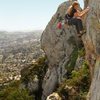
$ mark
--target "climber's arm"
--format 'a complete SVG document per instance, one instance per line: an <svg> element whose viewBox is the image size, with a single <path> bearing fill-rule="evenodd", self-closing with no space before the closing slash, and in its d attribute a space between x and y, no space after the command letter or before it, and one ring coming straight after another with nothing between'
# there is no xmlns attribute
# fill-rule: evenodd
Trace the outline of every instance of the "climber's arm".
<svg viewBox="0 0 100 100"><path fill-rule="evenodd" d="M70 14L72 7L71 5L67 10L67 13Z"/></svg>
<svg viewBox="0 0 100 100"><path fill-rule="evenodd" d="M80 12L79 16L81 17L85 15L89 10L89 8L86 8L86 9Z"/></svg>
<svg viewBox="0 0 100 100"><path fill-rule="evenodd" d="M74 14L75 17L82 17L89 11L89 7L86 8L86 9L80 12L78 9L77 13Z"/></svg>

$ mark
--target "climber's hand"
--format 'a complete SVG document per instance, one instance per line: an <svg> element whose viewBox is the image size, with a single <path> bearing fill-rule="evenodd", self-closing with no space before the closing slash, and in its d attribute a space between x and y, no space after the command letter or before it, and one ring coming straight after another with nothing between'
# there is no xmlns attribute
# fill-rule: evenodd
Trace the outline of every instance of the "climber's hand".
<svg viewBox="0 0 100 100"><path fill-rule="evenodd" d="M90 9L89 5L87 8L88 9Z"/></svg>
<svg viewBox="0 0 100 100"><path fill-rule="evenodd" d="M90 9L90 8L89 5L86 9L87 13Z"/></svg>

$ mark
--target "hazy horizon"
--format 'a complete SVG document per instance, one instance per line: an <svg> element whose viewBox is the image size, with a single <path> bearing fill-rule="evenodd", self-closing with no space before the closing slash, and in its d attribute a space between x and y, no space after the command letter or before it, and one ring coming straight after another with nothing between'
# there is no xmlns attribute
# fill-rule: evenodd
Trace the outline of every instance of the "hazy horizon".
<svg viewBox="0 0 100 100"><path fill-rule="evenodd" d="M51 1L44 0L44 2L40 2L39 0L34 1L32 0L4 0L0 2L0 9L1 7L0 12L0 31L6 31L10 32L23 31L21 32L26 31L24 32L30 31L41 30L43 31L53 15L56 11L59 5L60 4L64 2L65 1L67 0L49 0ZM77 0L80 2L81 6L82 8L83 6L82 0Z"/></svg>
<svg viewBox="0 0 100 100"><path fill-rule="evenodd" d="M0 32L32 32L39 31L43 31L45 29L35 29L33 30L0 30Z"/></svg>

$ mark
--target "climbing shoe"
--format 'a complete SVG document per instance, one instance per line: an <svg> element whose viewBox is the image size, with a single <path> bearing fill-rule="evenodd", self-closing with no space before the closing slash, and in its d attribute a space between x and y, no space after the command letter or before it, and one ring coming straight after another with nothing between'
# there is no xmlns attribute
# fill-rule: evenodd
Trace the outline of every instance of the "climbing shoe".
<svg viewBox="0 0 100 100"><path fill-rule="evenodd" d="M81 30L83 31L80 31L81 36L82 35L86 33L86 30Z"/></svg>
<svg viewBox="0 0 100 100"><path fill-rule="evenodd" d="M79 38L83 35L79 33L79 34L76 35L78 36Z"/></svg>

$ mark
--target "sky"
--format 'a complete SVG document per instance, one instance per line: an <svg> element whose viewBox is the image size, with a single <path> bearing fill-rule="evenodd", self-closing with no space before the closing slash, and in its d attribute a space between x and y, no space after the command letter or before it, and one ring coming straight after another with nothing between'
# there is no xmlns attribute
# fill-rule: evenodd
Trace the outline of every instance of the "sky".
<svg viewBox="0 0 100 100"><path fill-rule="evenodd" d="M46 26L50 20L53 15L56 11L60 3L64 2L64 0L40 0L42 1L38 0L0 0L0 31L26 31L37 30L41 30L45 29ZM82 0L79 0L79 1L81 5L82 7L83 5L83 4Z"/></svg>

